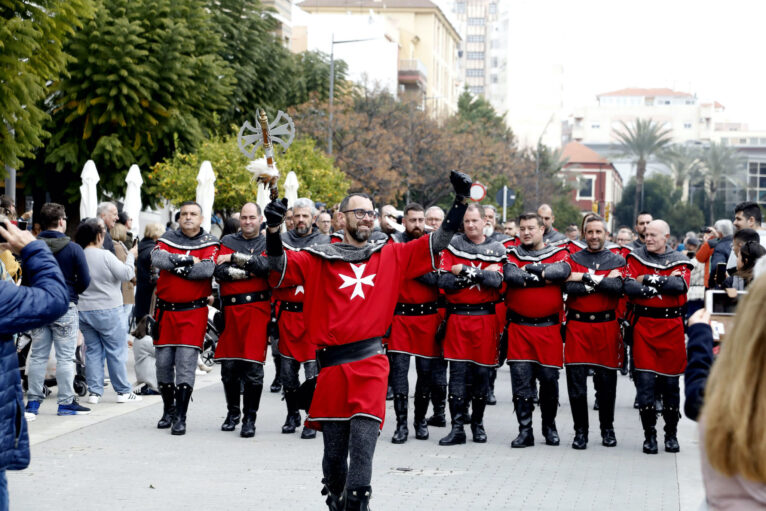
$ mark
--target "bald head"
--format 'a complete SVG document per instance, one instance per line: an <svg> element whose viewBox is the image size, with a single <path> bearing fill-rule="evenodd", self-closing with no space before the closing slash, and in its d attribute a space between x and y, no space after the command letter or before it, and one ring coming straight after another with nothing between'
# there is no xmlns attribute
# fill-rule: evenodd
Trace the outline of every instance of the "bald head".
<svg viewBox="0 0 766 511"><path fill-rule="evenodd" d="M670 229L668 224L662 220L654 220L647 224L645 232L645 237L646 247L649 252L660 254L664 253L666 245L670 237Z"/></svg>
<svg viewBox="0 0 766 511"><path fill-rule="evenodd" d="M542 218L545 232L548 232L551 228L554 222L555 218L552 208L547 204L543 204L538 207L537 214Z"/></svg>

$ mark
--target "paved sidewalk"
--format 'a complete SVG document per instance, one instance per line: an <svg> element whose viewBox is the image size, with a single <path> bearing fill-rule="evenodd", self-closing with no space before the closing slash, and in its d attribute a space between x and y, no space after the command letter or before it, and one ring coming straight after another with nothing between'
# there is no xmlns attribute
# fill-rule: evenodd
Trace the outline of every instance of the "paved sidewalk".
<svg viewBox="0 0 766 511"><path fill-rule="evenodd" d="M187 436L173 438L167 430L157 430L154 425L161 414L161 399L151 396L136 404L117 404L110 388L90 416L57 417L54 398L46 399L37 420L30 424L32 443L32 465L23 472L8 472L12 510L17 511L48 509L111 510L249 509L268 510L325 510L320 494L322 439L300 440L298 435L280 434L286 411L280 395L264 391L255 439L246 439L218 430L226 411L217 367L212 373L199 377L189 410ZM390 444L394 423L392 405L387 406L388 419L379 440L374 463L372 508L377 511L477 509L574 510L606 509L635 510L696 510L703 499L696 424L683 418L679 426L680 454L642 455L642 435L637 412L632 406L635 389L627 377L619 377L615 426L619 445L610 449L600 445L597 412L591 411L590 445L586 451L571 450L572 424L564 376L560 377L561 405L557 422L563 445L556 447L541 445L539 410L535 410L534 423L537 446L523 450L508 447L517 430L511 398L510 377L506 366L497 377L498 406L487 407L485 422L489 443L447 447L437 446L438 439L447 433L446 428L430 428L431 438L425 442L412 439L402 445ZM274 377L271 357L266 368L266 384ZM415 377L413 369L410 376L412 390ZM662 441L661 418L658 438Z"/></svg>

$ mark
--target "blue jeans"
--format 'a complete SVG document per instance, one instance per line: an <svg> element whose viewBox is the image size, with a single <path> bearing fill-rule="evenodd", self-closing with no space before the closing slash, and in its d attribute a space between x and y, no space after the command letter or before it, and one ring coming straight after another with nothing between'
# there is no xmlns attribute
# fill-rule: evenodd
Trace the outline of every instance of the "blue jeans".
<svg viewBox="0 0 766 511"><path fill-rule="evenodd" d="M43 388L51 346L55 348L56 364L56 378L58 390L58 404L71 404L74 398L73 381L75 373L75 354L77 342L78 316L75 303L70 303L68 311L49 325L35 329L30 332L32 339L29 357L28 388L28 401L41 401L45 398Z"/></svg>
<svg viewBox="0 0 766 511"><path fill-rule="evenodd" d="M0 511L5 511L9 509L9 495L7 479L5 470L0 470Z"/></svg>
<svg viewBox="0 0 766 511"><path fill-rule="evenodd" d="M128 348L123 319L123 310L122 306L104 310L79 311L80 328L85 339L86 380L89 392L98 395L103 395L104 371L104 359L106 361L112 385L117 393L123 394L130 393L132 389L127 373L127 362Z"/></svg>
<svg viewBox="0 0 766 511"><path fill-rule="evenodd" d="M134 304L124 304L122 307L124 330L127 336L130 332L130 320L133 313Z"/></svg>

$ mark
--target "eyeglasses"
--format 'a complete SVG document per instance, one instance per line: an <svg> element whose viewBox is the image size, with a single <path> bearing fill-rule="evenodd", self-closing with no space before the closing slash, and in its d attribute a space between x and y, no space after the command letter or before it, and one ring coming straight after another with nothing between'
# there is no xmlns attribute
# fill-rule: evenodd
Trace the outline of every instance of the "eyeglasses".
<svg viewBox="0 0 766 511"><path fill-rule="evenodd" d="M362 219L368 216L373 219L377 218L377 214L374 210L354 209L352 210L341 211L344 213L353 213L357 219Z"/></svg>

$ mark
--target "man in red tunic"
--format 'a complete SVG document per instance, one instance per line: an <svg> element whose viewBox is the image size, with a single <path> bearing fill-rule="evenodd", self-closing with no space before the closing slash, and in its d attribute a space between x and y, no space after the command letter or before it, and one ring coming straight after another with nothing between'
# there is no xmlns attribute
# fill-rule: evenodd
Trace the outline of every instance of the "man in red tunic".
<svg viewBox="0 0 766 511"><path fill-rule="evenodd" d="M326 501L330 509L367 509L371 492L372 459L379 430L383 423L389 366L381 341L391 322L403 282L436 269L438 253L446 246L462 220L471 183L469 176L453 171L450 177L458 197L440 230L408 243L368 243L376 215L372 201L366 194L351 194L342 201L341 210L346 220L344 242L307 248L300 252L284 252L282 242L277 232L284 213L284 202L272 201L265 210L268 225L267 248L274 287L304 285L304 318L309 336L318 346L317 359L320 370L306 424L323 431L324 448L323 467Z"/></svg>
<svg viewBox="0 0 766 511"><path fill-rule="evenodd" d="M215 358L221 365L221 374L227 406L227 416L221 427L222 431L233 431L240 420L240 388L244 389L242 396L242 423L240 436L247 438L255 436L255 423L262 393L264 373L263 366L268 345L267 328L270 318L270 293L268 283L268 264L265 254L265 237L260 235L261 211L257 204L247 202L240 211L240 232L223 236L214 275L220 284L220 292L225 326L217 344Z"/></svg>
<svg viewBox="0 0 766 511"><path fill-rule="evenodd" d="M587 448L588 430L587 378L589 369L594 370L594 384L599 405L599 419L603 446L612 447L617 445L613 425L617 378L616 372L621 366L623 353L616 308L622 295L625 260L605 247L606 239L606 225L603 219L592 214L582 226L587 248L570 255L569 263L572 271L564 287L567 298L567 313L565 355L567 386L574 423L575 436L572 447L579 450Z"/></svg>
<svg viewBox="0 0 766 511"><path fill-rule="evenodd" d="M452 445L463 444L467 441L463 425L468 421L466 415L467 400L471 397L472 413L470 421L474 443L483 443L487 441L483 418L489 391L489 372L497 364L497 322L495 316L495 307L499 297L499 289L503 282L502 265L505 260L505 249L499 242L488 239L484 233L486 221L482 206L472 203L466 211L463 221L465 233L454 237L442 255L440 266L439 286L445 290L447 301L447 324L443 347L445 360L449 362L449 404L452 426L450 433L439 441L439 445ZM472 395L468 396L467 382L470 378Z"/></svg>
<svg viewBox="0 0 766 511"><path fill-rule="evenodd" d="M411 356L415 356L415 363L417 376L414 400L414 423L416 438L422 440L428 439L429 434L425 417L429 403L433 362L441 357L441 349L435 338L441 319L438 313L438 302L439 291L434 280L430 285L420 279L408 279L402 285L395 311L388 341L388 351L391 368L391 382L394 394L394 408L396 415L397 425L391 443L400 444L406 442L408 435L407 418L409 388L408 375ZM424 209L420 204L411 203L404 207L402 222L406 230L401 233L394 233L391 238L397 243L407 243L422 237L425 232L425 218ZM436 273L428 273L426 277L436 276Z"/></svg>
<svg viewBox="0 0 766 511"><path fill-rule="evenodd" d="M655 391L661 389L663 409L662 413L665 423L665 451L678 452L680 448L676 437L680 400L679 376L684 373L686 362L685 339L682 314L682 308L685 303L692 266L684 254L670 250L666 245L671 233L667 223L661 220L653 220L645 227L644 244L627 255L627 279L624 285L625 294L629 297L628 317L632 327L632 351L635 368L634 374L640 416L645 436L643 452L649 454L657 454Z"/></svg>
<svg viewBox="0 0 766 511"><path fill-rule="evenodd" d="M173 231L167 231L158 241L152 252L152 266L161 269L156 289L157 303L156 319L159 327L159 335L155 342L157 379L164 406L162 417L156 426L161 429L171 428L172 435L184 435L186 430L186 415L193 388L198 355L201 351L208 318L207 298L212 293L212 278L219 246L219 240L202 229L202 208L195 202L190 201L182 203L179 218L180 229Z"/></svg>
<svg viewBox="0 0 766 511"><path fill-rule="evenodd" d="M537 213L526 213L519 217L519 230L521 245L508 249L508 261L504 269L507 288L505 299L509 322L507 331L508 341L508 352L507 357L510 368L514 402L520 433L512 442L511 447L520 448L534 445L532 426L533 401L536 391L536 379L540 384L539 402L542 419L542 431L548 445L560 445L555 422L557 412L559 392L558 383L559 371L563 364L563 344L560 327L563 304L561 285L569 277L571 269L568 263L568 253L563 245L548 245L543 241L544 225L543 220Z"/></svg>
<svg viewBox="0 0 766 511"><path fill-rule="evenodd" d="M284 287L274 290L274 296L279 302L278 324L279 332L279 349L282 381L287 411L286 421L282 427L282 433L288 434L294 433L301 422L298 399L299 379L299 370L302 364L306 381L317 377L317 370L315 356L316 346L306 331L303 310L304 286ZM296 200L293 206L293 229L282 234L283 247L288 253L301 251L307 247L330 243L329 236L323 235L312 225L316 212L313 202L305 197ZM305 426L301 433L301 439L312 439L316 437L316 430Z"/></svg>

